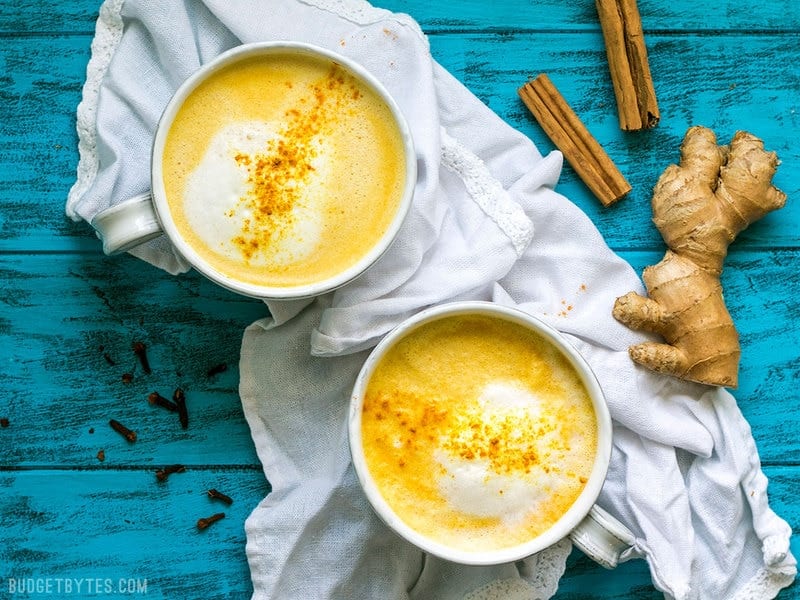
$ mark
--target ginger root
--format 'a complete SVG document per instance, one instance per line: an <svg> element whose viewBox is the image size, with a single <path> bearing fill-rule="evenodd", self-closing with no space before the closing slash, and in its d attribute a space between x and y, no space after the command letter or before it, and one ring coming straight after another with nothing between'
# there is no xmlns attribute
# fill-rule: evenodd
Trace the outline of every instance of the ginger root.
<svg viewBox="0 0 800 600"><path fill-rule="evenodd" d="M695 126L688 130L682 143L680 164L667 167L655 186L652 200L653 220L669 249L659 264L644 268L642 276L649 298L632 292L616 299L612 316L632 329L650 331L661 335L667 343L647 342L629 347L629 354L634 361L657 372L696 382L735 388L738 383L738 368L741 351L737 332L724 302L720 276L728 247L739 233L752 223L785 204L786 195L771 184L772 178L779 162L775 153L765 151L761 140L746 132L737 132L728 146L718 146L714 133L710 129Z"/></svg>

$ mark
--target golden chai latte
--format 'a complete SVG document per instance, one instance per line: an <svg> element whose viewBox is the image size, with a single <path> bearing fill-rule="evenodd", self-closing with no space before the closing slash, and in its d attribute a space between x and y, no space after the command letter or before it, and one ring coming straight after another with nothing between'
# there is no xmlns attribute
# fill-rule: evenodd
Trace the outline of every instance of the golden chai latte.
<svg viewBox="0 0 800 600"><path fill-rule="evenodd" d="M376 92L329 59L289 51L283 53L244 58L215 72L189 95L168 131L163 157L163 178L169 210L182 238L212 267L231 278L250 284L281 287L308 285L336 275L357 263L379 240L388 229L400 205L405 183L404 140L390 109Z"/></svg>
<svg viewBox="0 0 800 600"><path fill-rule="evenodd" d="M381 358L366 387L361 426L366 465L382 496L401 520L423 536L455 549L477 552L511 547L531 540L552 526L574 503L590 477L597 449L597 423L592 401L576 370L551 344L537 334L503 318L480 315L449 316L424 324L404 337Z"/></svg>

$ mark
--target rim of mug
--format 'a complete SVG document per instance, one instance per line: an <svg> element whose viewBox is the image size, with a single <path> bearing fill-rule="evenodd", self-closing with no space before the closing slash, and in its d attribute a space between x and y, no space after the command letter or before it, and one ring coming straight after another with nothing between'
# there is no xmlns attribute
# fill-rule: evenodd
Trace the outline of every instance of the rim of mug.
<svg viewBox="0 0 800 600"><path fill-rule="evenodd" d="M449 561L467 565L493 565L516 561L532 555L556 543L568 535L589 513L602 489L610 461L612 446L612 423L605 397L594 373L584 358L560 332L536 317L516 308L485 301L459 301L439 305L422 311L408 318L387 334L368 356L356 380L350 400L348 419L348 436L352 460L360 484L371 505L381 520L402 537L424 551ZM482 314L498 317L521 325L538 334L560 351L578 373L591 398L598 428L597 449L591 473L586 484L577 499L552 526L531 540L506 548L483 551L468 551L454 548L436 541L414 530L397 515L380 493L367 465L362 446L361 417L366 386L380 360L395 343L423 325L443 318L466 314Z"/></svg>
<svg viewBox="0 0 800 600"><path fill-rule="evenodd" d="M396 237L410 209L417 177L416 155L410 128L396 101L381 82L364 67L355 61L336 52L310 43L286 40L245 43L227 50L201 66L180 85L170 99L159 120L151 151L151 178L153 205L161 226L180 254L198 271L221 286L240 294L257 298L282 300L307 298L321 295L345 285L360 276L386 252ZM163 153L167 136L175 117L190 94L203 82L222 68L250 57L286 53L308 55L330 61L343 68L377 93L389 109L402 138L405 161L404 190L393 219L382 236L358 261L346 269L326 279L314 283L291 286L272 286L244 282L229 276L207 263L181 235L176 226L167 202L163 176Z"/></svg>

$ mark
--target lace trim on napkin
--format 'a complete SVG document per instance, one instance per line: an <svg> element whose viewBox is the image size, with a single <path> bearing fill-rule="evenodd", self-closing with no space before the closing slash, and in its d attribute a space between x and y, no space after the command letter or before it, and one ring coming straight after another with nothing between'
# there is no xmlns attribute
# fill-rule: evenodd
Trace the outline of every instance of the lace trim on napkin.
<svg viewBox="0 0 800 600"><path fill-rule="evenodd" d="M517 255L521 256L533 237L533 226L521 207L510 198L502 186L490 172L482 160L441 129L442 165L462 179L471 197L510 239ZM402 14L375 7L365 0L299 0L304 4L330 12L342 18L362 26L377 22L381 20L390 19L409 26L428 42L415 20Z"/></svg>
<svg viewBox="0 0 800 600"><path fill-rule="evenodd" d="M77 128L79 158L75 182L69 191L66 206L66 215L77 221L83 217L76 212L77 202L91 186L98 172L99 164L96 143L96 116L100 87L113 57L122 38L124 27L122 16L123 0L105 0L100 7L87 68L86 80L82 90L82 98L77 108ZM306 5L330 12L359 25L365 25L385 19L391 19L413 28L423 39L427 40L414 20L405 15L374 7L365 0L298 0Z"/></svg>
<svg viewBox="0 0 800 600"><path fill-rule="evenodd" d="M791 585L795 578L795 573L793 569L781 570L776 570L760 569L756 574L743 588L739 590L733 600L762 600L766 598L775 598L781 590Z"/></svg>
<svg viewBox="0 0 800 600"><path fill-rule="evenodd" d="M96 134L95 121L99 93L102 81L123 34L123 22L121 13L124 0L106 0L101 6L96 24L95 33L91 46L91 56L87 66L87 74L82 93L82 99L77 108L77 124L79 159L76 180L69 193L66 205L67 215L76 221L81 218L75 211L75 205L91 185L98 172L99 165L96 144Z"/></svg>
<svg viewBox="0 0 800 600"><path fill-rule="evenodd" d="M572 543L566 538L519 563L520 578L497 579L467 594L463 600L546 600L555 595L560 580L566 568L566 561L572 549Z"/></svg>
<svg viewBox="0 0 800 600"><path fill-rule="evenodd" d="M441 136L442 165L462 179L470 196L510 239L518 256L521 256L533 237L533 225L520 205L513 201L498 180L492 175L483 161L442 129Z"/></svg>

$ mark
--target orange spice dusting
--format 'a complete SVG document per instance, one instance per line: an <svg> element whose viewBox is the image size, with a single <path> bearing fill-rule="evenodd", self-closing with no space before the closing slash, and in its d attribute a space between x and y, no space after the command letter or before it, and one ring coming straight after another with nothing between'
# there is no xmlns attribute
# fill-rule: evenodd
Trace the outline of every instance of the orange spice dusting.
<svg viewBox="0 0 800 600"><path fill-rule="evenodd" d="M345 103L352 103L360 98L356 83L338 67L334 66L324 78L309 87L307 94L299 99L299 107L288 109L284 114L284 124L279 130L276 137L265 141L264 151L250 155L240 152L233 157L238 166L247 170L248 191L240 198L236 210L229 211L228 216L233 217L238 210L248 213L249 218L243 220L241 231L232 241L248 261L258 254L267 251L272 244L288 234L294 222L294 208L303 202L303 188L315 170L314 163L318 156L318 150L327 129L333 126L341 113ZM294 83L287 81L287 87L292 88Z"/></svg>
<svg viewBox="0 0 800 600"><path fill-rule="evenodd" d="M573 310L574 306L571 304L567 304L567 300L561 299L561 304L564 308L557 313L558 316L563 317L568 316L569 312Z"/></svg>
<svg viewBox="0 0 800 600"><path fill-rule="evenodd" d="M510 474L514 472L530 473L531 469L541 463L541 459L536 450L536 440L554 428L551 424L530 421L513 414L499 414L487 419L486 415L477 412L469 416L470 422L461 435L450 437L444 441L443 448L457 457L467 460L485 460L494 472L501 474Z"/></svg>
<svg viewBox="0 0 800 600"><path fill-rule="evenodd" d="M467 548L486 548L487 540L496 540L499 547L532 537L550 526L576 498L588 481L584 460L584 436L594 435L591 407L585 415L583 409L587 398L575 404L559 390L547 388L553 369L521 376L525 365L540 363L526 354L517 362L511 348L517 348L511 340L491 342L492 358L509 361L505 367L475 366L463 357L462 347L485 349L484 340L493 336L470 320L456 327L429 325L408 337L414 343L402 344L385 356L365 394L361 437L368 466L386 501L406 523L441 541ZM463 490L477 491L485 483L480 495L500 501L498 510L518 505L516 494L507 493L506 481L520 482L540 489L547 498L512 526L494 513L488 516L474 515L467 504L452 500ZM526 402L524 396L484 394L487 381L481 370L489 370L488 381L519 383L520 391L539 390L536 402ZM586 438L586 453L592 453L596 442ZM419 357L429 355L432 364Z"/></svg>
<svg viewBox="0 0 800 600"><path fill-rule="evenodd" d="M407 393L383 393L377 397L366 397L364 407L364 414L372 413L372 418L377 421L391 419L398 434L397 448L429 448L432 442L455 457L468 461L480 460L486 462L491 470L499 474L530 473L537 466L547 472L554 468L547 464L549 455L540 456L537 451L541 438L554 431L557 426L556 422L529 419L512 412L508 413L500 412L489 417L479 409L462 412L449 410L446 403L442 404L431 398L410 397ZM548 446L549 451L565 451L564 442L554 439ZM402 406L415 406L416 417L410 419ZM419 438L417 426L422 428L429 435Z"/></svg>

